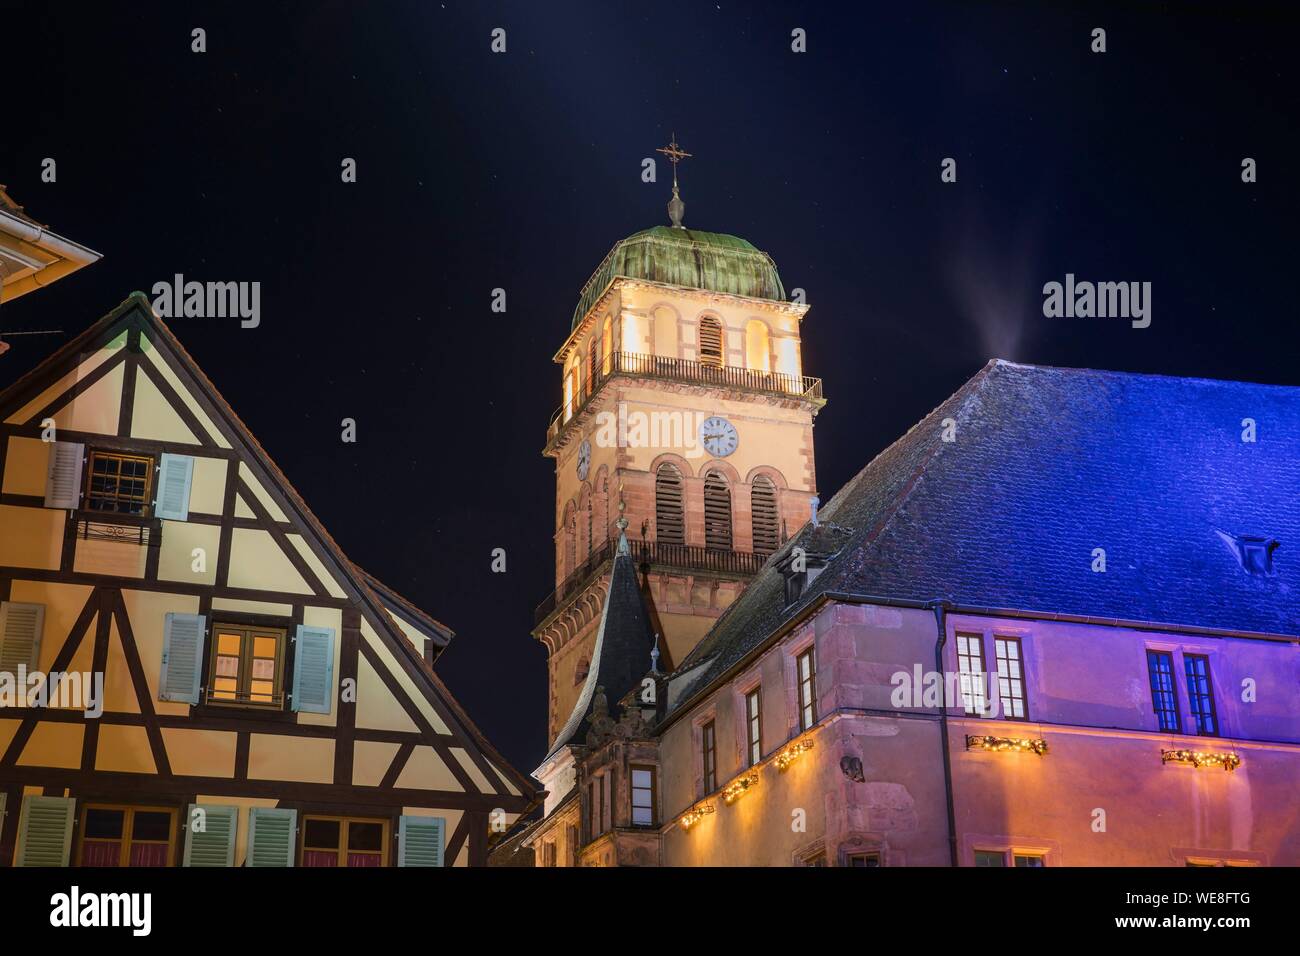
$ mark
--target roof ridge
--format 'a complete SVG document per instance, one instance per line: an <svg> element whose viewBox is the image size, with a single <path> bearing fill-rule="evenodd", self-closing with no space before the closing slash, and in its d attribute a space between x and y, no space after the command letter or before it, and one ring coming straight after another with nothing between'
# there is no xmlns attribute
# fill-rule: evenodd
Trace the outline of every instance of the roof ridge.
<svg viewBox="0 0 1300 956"><path fill-rule="evenodd" d="M1225 379L1108 369L1096 369L1083 367L1047 365L1032 363L1021 363L995 357L989 364L1033 371L1051 371L1090 377L1169 381L1254 389L1263 388L1295 391L1300 390L1300 385L1252 382L1234 379Z"/></svg>

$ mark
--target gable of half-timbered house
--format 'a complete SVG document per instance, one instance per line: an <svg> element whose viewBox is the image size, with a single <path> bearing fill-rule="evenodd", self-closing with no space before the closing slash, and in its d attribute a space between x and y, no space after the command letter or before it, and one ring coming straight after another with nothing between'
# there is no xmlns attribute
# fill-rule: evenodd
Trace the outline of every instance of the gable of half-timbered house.
<svg viewBox="0 0 1300 956"><path fill-rule="evenodd" d="M451 633L350 562L142 296L137 293L0 396L0 865L447 865L485 862L489 826L513 819L533 805L537 785L508 765L483 738L431 669Z"/></svg>

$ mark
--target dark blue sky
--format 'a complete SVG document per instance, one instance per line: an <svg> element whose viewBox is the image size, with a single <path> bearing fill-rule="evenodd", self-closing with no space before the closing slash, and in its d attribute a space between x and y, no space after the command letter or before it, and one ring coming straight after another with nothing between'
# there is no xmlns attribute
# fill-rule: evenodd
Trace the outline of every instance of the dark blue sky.
<svg viewBox="0 0 1300 956"><path fill-rule="evenodd" d="M539 453L560 382L550 357L565 337L579 289L615 240L666 219L667 183L642 184L639 164L673 132L694 157L681 168L688 227L739 234L773 255L787 288L803 287L813 308L804 326L805 372L825 378L829 404L816 423L822 499L991 359L1300 384L1295 338L1296 94L1292 32L1263 12L1203 13L1162 5L930 4L877 5L681 3L453 3L125 4L74 12L39 2L7 3L4 14L8 118L0 145L0 180L33 217L106 255L98 265L0 310L0 330L58 327L75 334L134 290L171 277L262 282L262 327L179 318L171 326L352 558L459 632L439 669L476 721L522 770L531 770L545 748L545 653L529 636L533 607L553 587L553 468ZM1070 271L1081 279L1152 282L1152 327L1137 331L1121 320L1044 319L1041 287ZM19 339L0 363L1 388L61 344L57 336ZM340 183L341 158L357 158L359 183ZM358 420L358 444L339 442L341 418ZM509 573L489 573L493 547L507 548ZM190 29L206 28L208 53L190 53ZM940 183L942 158L958 159L958 183ZM508 290L507 314L489 312L492 288ZM1107 29L1107 53L1089 52L1091 28ZM1258 160L1259 183L1241 183L1240 161ZM488 51L492 28L507 30L507 54ZM40 183L40 161L56 158L58 183ZM793 28L807 30L808 53L790 52Z"/></svg>

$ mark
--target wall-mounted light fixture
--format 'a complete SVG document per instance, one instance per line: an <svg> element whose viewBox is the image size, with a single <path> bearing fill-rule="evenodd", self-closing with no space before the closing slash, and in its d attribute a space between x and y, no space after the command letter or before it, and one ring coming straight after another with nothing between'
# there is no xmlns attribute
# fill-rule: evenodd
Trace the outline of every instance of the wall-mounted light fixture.
<svg viewBox="0 0 1300 956"><path fill-rule="evenodd" d="M679 825L685 830L689 830L707 814L713 813L716 810L712 804L706 803L694 806L679 818Z"/></svg>
<svg viewBox="0 0 1300 956"><path fill-rule="evenodd" d="M725 803L729 805L733 803L751 789L757 787L759 780L758 773L749 773L734 780L721 791Z"/></svg>
<svg viewBox="0 0 1300 956"><path fill-rule="evenodd" d="M784 771L793 761L806 752L813 749L813 740L805 738L791 743L782 750L773 758L773 762L780 771Z"/></svg>

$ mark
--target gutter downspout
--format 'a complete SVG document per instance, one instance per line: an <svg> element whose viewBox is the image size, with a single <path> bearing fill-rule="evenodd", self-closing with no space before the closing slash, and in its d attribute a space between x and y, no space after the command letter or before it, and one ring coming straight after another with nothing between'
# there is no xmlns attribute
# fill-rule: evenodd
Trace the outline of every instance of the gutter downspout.
<svg viewBox="0 0 1300 956"><path fill-rule="evenodd" d="M948 717L946 699L940 698L940 725L942 756L945 786L950 865L955 868L959 866L956 830L954 792L950 748ZM935 651L935 673L944 674L943 649L946 643L946 614L948 602L940 599L930 603L935 616L937 632Z"/></svg>

